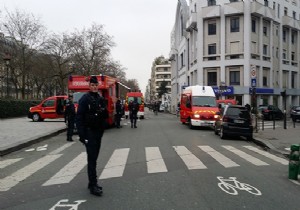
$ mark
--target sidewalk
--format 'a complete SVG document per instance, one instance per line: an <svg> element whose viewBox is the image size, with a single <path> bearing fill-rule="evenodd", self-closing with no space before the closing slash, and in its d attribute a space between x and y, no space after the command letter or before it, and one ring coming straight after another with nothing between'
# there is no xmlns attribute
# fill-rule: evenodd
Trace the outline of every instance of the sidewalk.
<svg viewBox="0 0 300 210"><path fill-rule="evenodd" d="M20 117L22 118L17 118L0 120L0 156L2 156L9 153L20 149L50 137L58 134L66 130L66 126L63 119L47 119L43 122L32 122L30 118L24 117ZM267 128L254 133L253 135L255 143L263 147L271 152L281 154L287 156L289 153L289 149L292 144L300 144L300 122L295 123L295 129L292 122L288 121L287 125L287 129L283 129L283 121L276 121L276 126L277 126L274 130L271 128Z"/></svg>
<svg viewBox="0 0 300 210"><path fill-rule="evenodd" d="M57 135L57 134L66 130L66 126L63 119L47 119L42 122L32 122L32 120L26 117L22 117L20 118L4 119L0 119L0 156L2 156L9 153L20 149L42 140L49 137Z"/></svg>

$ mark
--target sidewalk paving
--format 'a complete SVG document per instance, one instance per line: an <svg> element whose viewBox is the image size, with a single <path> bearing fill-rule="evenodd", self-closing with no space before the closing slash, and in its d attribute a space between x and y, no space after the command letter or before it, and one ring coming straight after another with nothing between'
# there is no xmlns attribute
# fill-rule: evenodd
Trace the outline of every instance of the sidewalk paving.
<svg viewBox="0 0 300 210"><path fill-rule="evenodd" d="M9 153L20 149L42 140L49 137L54 136L66 130L66 126L63 119L47 119L42 122L32 122L32 120L26 117L20 117L22 118L0 119L0 156L2 156Z"/></svg>
<svg viewBox="0 0 300 210"><path fill-rule="evenodd" d="M63 119L47 119L43 122L32 122L32 120L26 117L20 117L22 118L4 119L0 120L0 156L2 156L25 147L33 144L42 140L56 135L62 132L66 131L66 126ZM286 156L290 153L289 149L292 144L300 144L300 122L295 123L295 129L292 122L288 120L287 126L287 130L283 128L283 121L276 121L276 129L268 128L264 129L254 133L254 142L259 145L263 147L271 152L279 154Z"/></svg>

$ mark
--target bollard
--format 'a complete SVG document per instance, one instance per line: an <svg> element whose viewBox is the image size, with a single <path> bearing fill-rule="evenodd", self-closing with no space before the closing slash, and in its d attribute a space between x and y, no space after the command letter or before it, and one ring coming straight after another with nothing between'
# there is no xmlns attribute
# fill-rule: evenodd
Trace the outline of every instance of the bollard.
<svg viewBox="0 0 300 210"><path fill-rule="evenodd" d="M290 150L291 148L291 151L289 157L289 179L296 180L298 179L299 167L299 150L300 146L297 144L292 144Z"/></svg>

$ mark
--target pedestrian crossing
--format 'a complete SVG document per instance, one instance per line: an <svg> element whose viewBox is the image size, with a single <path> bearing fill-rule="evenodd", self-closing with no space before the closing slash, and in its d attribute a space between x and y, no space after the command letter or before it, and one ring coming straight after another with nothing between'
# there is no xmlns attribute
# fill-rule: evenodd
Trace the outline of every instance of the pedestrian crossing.
<svg viewBox="0 0 300 210"><path fill-rule="evenodd" d="M196 148L200 150L195 154L195 148L192 150L185 146L178 145L171 147L188 170L208 170L214 166L214 164L209 164L205 162L206 158L202 155L206 155L213 158L218 163L225 168L241 167L241 163L245 164L245 161L252 165L260 167L278 163L284 165L288 165L288 160L281 158L252 146L241 146L239 148L227 145L220 145L217 149L207 145L198 145ZM63 146L36 160L22 168L5 177L0 179L0 192L7 191L14 187L18 184L55 161L59 161L63 156L62 152L71 146L73 144L68 144L68 146ZM44 187L54 185L71 183L79 173L83 171L87 164L85 152L81 152L67 164L62 166L59 171L49 175L49 179L41 185ZM108 160L103 160L100 155L99 161L107 161L105 167L102 169L97 169L100 174L99 179L110 179L124 176L124 172L128 161L129 154L133 151L129 148L119 148L114 150ZM159 173L168 173L168 168L164 156L159 147L145 147L145 164L148 174ZM0 167L2 170L18 162L22 162L23 158L14 158L0 161ZM201 154L202 159L199 158L199 151ZM244 161L236 161L241 159Z"/></svg>

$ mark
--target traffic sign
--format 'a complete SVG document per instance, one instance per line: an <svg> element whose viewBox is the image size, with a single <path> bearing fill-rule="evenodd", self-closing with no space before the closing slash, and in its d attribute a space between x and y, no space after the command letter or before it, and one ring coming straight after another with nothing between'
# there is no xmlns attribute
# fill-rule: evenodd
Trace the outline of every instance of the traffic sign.
<svg viewBox="0 0 300 210"><path fill-rule="evenodd" d="M255 65L251 65L251 72L250 70L251 77L252 79L256 78L256 66Z"/></svg>
<svg viewBox="0 0 300 210"><path fill-rule="evenodd" d="M251 81L251 87L256 87L256 78L252 78Z"/></svg>

